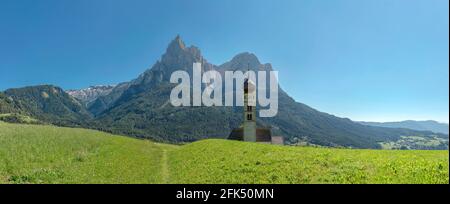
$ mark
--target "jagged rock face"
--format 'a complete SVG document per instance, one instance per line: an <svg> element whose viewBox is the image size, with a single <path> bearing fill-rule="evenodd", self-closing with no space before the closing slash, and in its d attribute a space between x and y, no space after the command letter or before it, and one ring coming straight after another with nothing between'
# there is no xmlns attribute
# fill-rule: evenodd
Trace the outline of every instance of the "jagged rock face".
<svg viewBox="0 0 450 204"><path fill-rule="evenodd" d="M181 70L186 71L190 74L192 74L192 67L193 63L198 62L202 62L202 71L206 71L210 70L215 69L215 66L209 63L203 58L199 49L194 46L186 47L184 43L178 35L168 46L165 53L158 62L149 69L142 74L136 79L132 81L132 85L145 85L149 86L157 84L164 81L169 82L171 74L175 71Z"/></svg>
<svg viewBox="0 0 450 204"><path fill-rule="evenodd" d="M98 97L108 95L112 91L115 86L116 85L99 85L95 86L91 86L87 88L78 90L67 90L66 92L73 97L76 98L82 102L87 105L96 100Z"/></svg>
<svg viewBox="0 0 450 204"><path fill-rule="evenodd" d="M153 87L157 86L162 83L169 83L171 75L174 71L182 70L187 71L191 76L193 63L198 62L202 62L202 72L217 69L217 66L213 65L205 60L201 54L200 50L194 46L186 47L181 38L178 36L173 40L171 41L161 59L155 63L152 67L143 73L137 78L129 82L125 82L120 84L111 90L111 93L107 95L98 97L99 98L88 105L88 109L95 115L99 115L111 107L128 101L132 96L149 90Z"/></svg>

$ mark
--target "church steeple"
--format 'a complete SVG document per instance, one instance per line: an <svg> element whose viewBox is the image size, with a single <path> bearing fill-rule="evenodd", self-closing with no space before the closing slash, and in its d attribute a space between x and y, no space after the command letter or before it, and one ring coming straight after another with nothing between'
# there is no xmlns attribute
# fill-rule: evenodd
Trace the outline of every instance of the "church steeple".
<svg viewBox="0 0 450 204"><path fill-rule="evenodd" d="M244 80L243 87L244 106L243 107L243 122L240 128L235 128L229 135L228 139L251 142L272 143L271 129L267 127L257 127L256 118L256 98L257 88L251 77L247 75ZM274 143L280 144L284 143L282 137L276 137L278 142ZM255 81L257 77L253 77Z"/></svg>
<svg viewBox="0 0 450 204"><path fill-rule="evenodd" d="M256 142L256 88L255 83L248 78L246 78L244 82L244 107L243 114L244 112L243 133L243 137L244 141L247 141Z"/></svg>

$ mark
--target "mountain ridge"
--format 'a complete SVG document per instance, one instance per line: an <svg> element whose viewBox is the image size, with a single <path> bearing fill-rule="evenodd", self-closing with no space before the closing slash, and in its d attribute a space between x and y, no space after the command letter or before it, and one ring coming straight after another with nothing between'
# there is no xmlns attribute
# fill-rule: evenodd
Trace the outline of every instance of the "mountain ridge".
<svg viewBox="0 0 450 204"><path fill-rule="evenodd" d="M80 89L76 90L76 89L67 90L66 92L71 96L76 98L82 102L87 106L101 96L108 95L112 90L115 86L116 85L95 85L93 86L89 86L88 88Z"/></svg>
<svg viewBox="0 0 450 204"><path fill-rule="evenodd" d="M359 123L366 125L395 128L406 128L415 130L430 131L438 133L449 134L449 124L445 123L441 123L433 120L423 120L419 121L415 120L404 120L404 121L382 122L375 122L359 121Z"/></svg>
<svg viewBox="0 0 450 204"><path fill-rule="evenodd" d="M80 101L71 96L59 87L51 85L39 85L37 86L30 86L19 88L15 88L7 89L4 93L14 104L16 108L16 112L26 114L42 121L49 122L53 124L64 126L77 126L86 125L88 121L92 119L91 115Z"/></svg>
<svg viewBox="0 0 450 204"><path fill-rule="evenodd" d="M207 138L226 138L232 128L237 127L241 121L241 107L172 107L168 105L170 92L174 85L169 83L170 73L179 69L186 70L191 76L192 62L202 62L202 72L209 70L216 70L220 72L239 70L243 71L250 70L258 71L263 70L272 70L271 63L261 64L256 55L248 52L239 53L229 61L217 66L209 63L203 57L199 49L194 46L187 47L178 35L169 45L165 52L159 60L136 79L129 82L129 86L115 101L111 101L108 107L96 115L98 121L106 130L121 134L129 134L139 137L149 137L158 141L187 142ZM422 132L403 129L382 128L365 126L347 119L341 118L318 111L294 100L283 89L279 88L279 114L272 118L258 118L259 125L271 126L275 135L283 135L288 142L303 141L326 146L341 146L363 148L380 148L379 142L398 139L403 135L431 135L431 132ZM132 126L126 130L122 128Z"/></svg>

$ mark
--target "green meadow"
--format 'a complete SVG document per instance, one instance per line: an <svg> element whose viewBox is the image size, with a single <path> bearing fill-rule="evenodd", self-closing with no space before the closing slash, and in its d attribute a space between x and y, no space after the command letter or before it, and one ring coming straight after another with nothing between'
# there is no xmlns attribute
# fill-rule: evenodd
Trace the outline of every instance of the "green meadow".
<svg viewBox="0 0 450 204"><path fill-rule="evenodd" d="M449 184L449 150L373 150L337 149L314 147L294 147L221 140L204 140L180 146L156 143L149 141L114 135L92 130L39 125L13 124L0 122L0 183L444 183Z"/></svg>

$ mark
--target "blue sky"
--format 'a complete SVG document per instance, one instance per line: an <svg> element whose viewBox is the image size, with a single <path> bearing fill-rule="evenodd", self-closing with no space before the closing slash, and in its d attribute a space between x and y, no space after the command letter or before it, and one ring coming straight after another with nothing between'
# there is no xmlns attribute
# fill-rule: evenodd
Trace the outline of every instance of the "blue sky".
<svg viewBox="0 0 450 204"><path fill-rule="evenodd" d="M221 64L241 52L248 51L256 54L263 63L270 62L279 73L281 86L296 100L324 112L355 120L378 121L395 121L409 119L421 120L430 119L447 122L449 117L449 41L448 0L325 0L321 1L305 0L280 1L270 0L222 0L185 1L181 0L158 1L116 0L38 0L1 0L0 5L0 90L28 85L54 84L66 89L80 88L100 84L114 84L135 78L160 58L170 40L179 34L188 45L194 44L200 48L206 59L215 64Z"/></svg>

